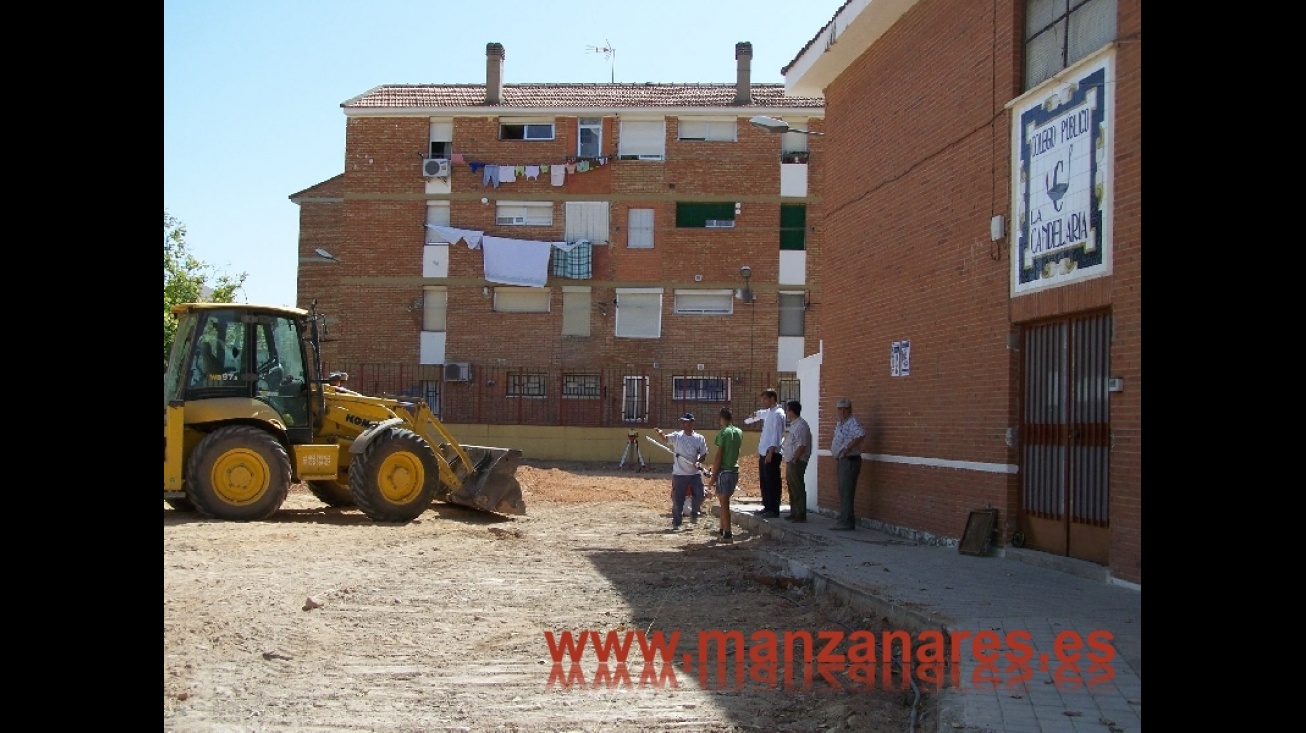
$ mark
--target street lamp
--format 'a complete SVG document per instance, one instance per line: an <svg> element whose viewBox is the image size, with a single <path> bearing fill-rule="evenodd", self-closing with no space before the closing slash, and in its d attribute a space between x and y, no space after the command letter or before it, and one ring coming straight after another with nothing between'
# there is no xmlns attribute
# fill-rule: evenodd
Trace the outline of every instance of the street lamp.
<svg viewBox="0 0 1306 733"><path fill-rule="evenodd" d="M789 124L777 118L759 115L755 116L750 119L750 124L758 128L772 133L781 134L792 132L808 135L824 135L824 133L815 131L803 130L790 127Z"/></svg>

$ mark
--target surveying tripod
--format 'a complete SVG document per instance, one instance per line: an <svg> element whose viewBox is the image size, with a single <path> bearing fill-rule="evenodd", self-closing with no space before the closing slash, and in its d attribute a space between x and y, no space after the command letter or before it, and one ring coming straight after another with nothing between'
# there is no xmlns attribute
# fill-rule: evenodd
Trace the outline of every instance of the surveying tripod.
<svg viewBox="0 0 1306 733"><path fill-rule="evenodd" d="M631 463L631 469L640 472L645 471L647 467L642 455L639 444L639 433L635 430L631 428L628 432L628 440L619 464L619 469L625 468L628 459ZM638 460L638 468L635 467L635 460Z"/></svg>

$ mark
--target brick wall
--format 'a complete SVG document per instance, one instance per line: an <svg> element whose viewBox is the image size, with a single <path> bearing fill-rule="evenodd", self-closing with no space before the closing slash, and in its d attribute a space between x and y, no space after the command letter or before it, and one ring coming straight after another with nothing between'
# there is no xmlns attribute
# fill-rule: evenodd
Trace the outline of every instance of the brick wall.
<svg viewBox="0 0 1306 733"><path fill-rule="evenodd" d="M604 118L603 153L612 156L607 165L569 176L564 187L552 186L547 174L493 188L465 163L451 166L451 195L425 194L419 164L428 144L429 118L349 118L341 202L330 216L304 210L301 217L315 221L301 233L301 251L322 245L341 258L341 263L301 264L299 300L319 299L319 307L333 317L330 355L342 361L417 361L421 318L408 307L421 296L423 284L446 284L448 291L446 358L508 367L584 364L691 369L704 363L704 373L776 368L779 247L779 137L751 127L745 115L738 120L738 142L677 141L675 117L668 119L666 162L616 161L618 126L614 117ZM595 245L592 280L553 278L550 314L494 313L491 283L484 280L482 252L458 243L450 247L448 279L424 281L420 270L427 199L449 200L451 225L512 238L554 241L563 239L566 200L610 200L610 245ZM454 150L468 162L527 164L559 162L576 153L576 117L557 117L552 141L500 141L497 118L459 117L454 120ZM664 287L661 339L631 339L614 337L615 293L621 287ZM744 285L738 271L745 263L752 268L753 305L735 299L733 316L678 316L673 312L676 288L736 289ZM676 229L676 201L740 201L735 229ZM591 337L561 336L563 285L592 286ZM553 201L553 226L496 227L495 201ZM627 248L629 208L652 208L655 212L655 248L647 250ZM809 282L815 285L820 231L807 236ZM807 319L809 354L820 338L814 318ZM820 144L813 144L811 178L815 180ZM751 394L764 385L748 385Z"/></svg>
<svg viewBox="0 0 1306 733"><path fill-rule="evenodd" d="M1111 276L1018 298L1010 297L1010 251L989 241L989 218L1011 212L1010 114L1003 107L1020 94L1021 2L976 5L962 0L929 0L918 4L826 89L827 156L839 164L823 167L821 296L818 310L825 347L822 372L822 436L832 435L835 398L848 395L869 435L865 453L977 463L995 467L1018 463L1017 451L1006 445L1006 428L1019 424L1019 361L1008 344L1024 322L1109 307L1115 320L1111 374L1126 376L1126 391L1112 395L1111 512L1111 573L1141 583L1139 504L1141 496L1141 348L1140 197L1141 57L1139 44L1122 43L1117 60L1114 271ZM863 466L856 504L858 514L948 537L960 537L971 510L998 506L1008 537L1019 502L1019 475L871 460ZM894 378L889 371L891 342L911 340L911 376ZM1141 18L1138 0L1120 0L1119 37L1139 36ZM820 466L819 501L823 507L838 508L833 463L826 457Z"/></svg>

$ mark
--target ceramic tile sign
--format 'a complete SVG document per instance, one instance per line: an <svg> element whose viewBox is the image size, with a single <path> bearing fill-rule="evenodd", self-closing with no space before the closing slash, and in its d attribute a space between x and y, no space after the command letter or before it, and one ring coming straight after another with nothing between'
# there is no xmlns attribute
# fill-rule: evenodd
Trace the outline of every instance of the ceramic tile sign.
<svg viewBox="0 0 1306 733"><path fill-rule="evenodd" d="M1017 295L1110 274L1111 269L1112 153L1111 127L1115 114L1113 95L1114 79L1113 51L1108 50L1032 90L1013 111L1013 139L1014 233L1012 265L1012 294Z"/></svg>

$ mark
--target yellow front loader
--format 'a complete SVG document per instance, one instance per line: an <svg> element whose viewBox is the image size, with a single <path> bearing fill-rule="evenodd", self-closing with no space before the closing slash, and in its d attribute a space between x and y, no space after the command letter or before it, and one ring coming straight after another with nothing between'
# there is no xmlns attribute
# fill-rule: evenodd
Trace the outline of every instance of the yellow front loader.
<svg viewBox="0 0 1306 733"><path fill-rule="evenodd" d="M506 515L525 514L524 500L515 473L522 453L516 449L461 445L421 399L367 396L330 386L322 379L318 346L319 315L302 309L240 304L194 303L174 307L179 322L164 379L164 500L175 509L196 510L211 518L242 521L266 519L279 509L293 483L304 482L319 499L332 506L355 506L375 521L406 522L418 517L435 499Z"/></svg>

